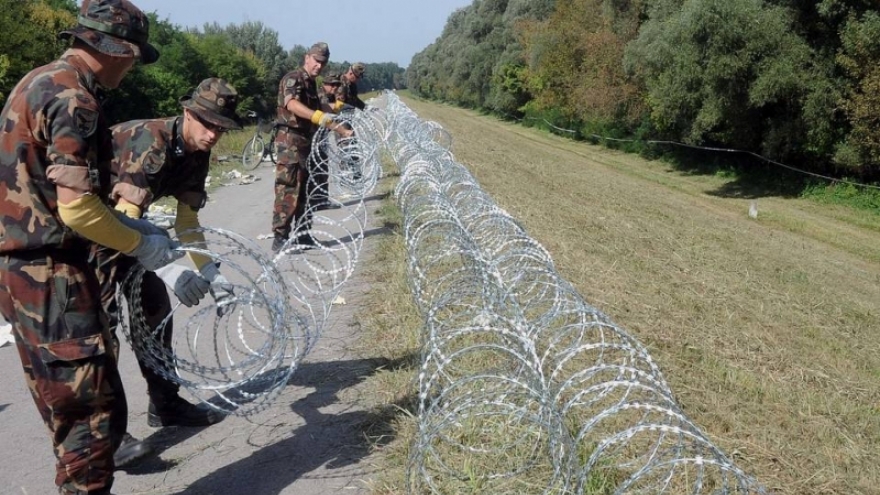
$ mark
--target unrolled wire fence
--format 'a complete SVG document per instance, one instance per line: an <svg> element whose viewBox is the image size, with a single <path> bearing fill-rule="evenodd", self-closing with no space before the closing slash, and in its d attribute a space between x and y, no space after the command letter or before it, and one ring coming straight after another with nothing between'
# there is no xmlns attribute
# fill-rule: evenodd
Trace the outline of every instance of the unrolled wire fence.
<svg viewBox="0 0 880 495"><path fill-rule="evenodd" d="M291 241L278 255L270 256L249 240L221 229L205 228L206 244L184 246L219 261L235 286L236 298L222 309L208 303L187 315L178 306L172 313L184 322L174 334L174 352L168 353L139 310L137 283L131 283L132 319L125 336L151 359L153 367L227 414L248 415L267 407L317 340L342 285L352 276L362 248L367 217L363 201L381 177L380 152L387 152L403 172L394 194L403 213L409 280L416 305L425 318L418 383L418 431L408 464L408 489L414 493L621 493L765 494L767 490L740 469L684 414L659 369L643 345L589 303L557 272L549 253L483 191L468 171L453 158L451 135L437 123L423 121L392 92L371 101L367 112L347 112L338 118L355 131L351 139L324 130L315 137L312 161L328 172L334 188L348 195L325 200L340 215L325 215L317 200L309 203L314 212L310 233L321 242L314 250Z"/></svg>
<svg viewBox="0 0 880 495"><path fill-rule="evenodd" d="M588 302L558 273L548 252L525 232L521 225L489 197L465 167L456 162L451 152L451 136L436 123L422 121L393 93L385 93L376 105L384 109L388 126L387 148L403 173L394 193L402 211L409 280L417 306L426 320L421 339L421 364L418 376L418 431L408 464L408 489L413 493L621 493L764 494L766 490L731 461L682 411L658 367L642 344Z"/></svg>

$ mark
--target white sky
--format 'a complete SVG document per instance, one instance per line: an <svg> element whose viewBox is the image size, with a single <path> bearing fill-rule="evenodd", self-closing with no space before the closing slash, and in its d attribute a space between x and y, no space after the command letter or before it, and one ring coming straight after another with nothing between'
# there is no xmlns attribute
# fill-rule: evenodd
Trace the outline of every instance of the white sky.
<svg viewBox="0 0 880 495"><path fill-rule="evenodd" d="M402 67L408 66L413 55L423 49L440 35L450 14L457 9L471 4L473 0L378 0L371 2L360 0L299 1L290 0L131 0L145 12L157 12L161 18L183 27L202 27L205 23L218 22L221 26L246 21L259 21L278 32L280 44L287 50L298 44L308 47L316 41L325 41L331 46L331 60L337 62L395 62Z"/></svg>

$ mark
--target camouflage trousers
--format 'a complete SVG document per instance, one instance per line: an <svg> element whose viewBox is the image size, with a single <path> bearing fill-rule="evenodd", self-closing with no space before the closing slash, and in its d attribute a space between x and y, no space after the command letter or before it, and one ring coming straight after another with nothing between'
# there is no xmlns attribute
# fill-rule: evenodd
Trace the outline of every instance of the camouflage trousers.
<svg viewBox="0 0 880 495"><path fill-rule="evenodd" d="M127 404L117 365L115 342L100 307L98 282L87 260L87 248L77 249L46 249L0 255L0 311L12 327L26 382L39 413L48 429L57 461L55 483L66 493L108 493L113 482L113 456L127 428Z"/></svg>
<svg viewBox="0 0 880 495"><path fill-rule="evenodd" d="M275 176L275 196L273 212L272 229L276 238L288 239L292 230L299 232L304 232L311 228L311 211L307 208L309 172L308 167L309 156L311 149L311 138L295 132L280 130L276 137L276 147L278 155Z"/></svg>
<svg viewBox="0 0 880 495"><path fill-rule="evenodd" d="M100 299L111 329L116 329L120 321L120 310L116 296L127 276L136 264L136 260L111 249L95 245L91 254L90 262L96 274L100 287ZM179 385L166 379L146 363L149 350L147 340L151 340L151 336L140 333L131 333L131 338L133 350L139 365L140 370L147 384L148 394L152 402L161 404L177 396L179 391ZM154 335L159 332L158 328L172 309L169 295L164 283L155 273L147 271L142 278L140 299L146 322ZM170 352L172 348L173 322L170 317L161 330L161 341L164 348Z"/></svg>

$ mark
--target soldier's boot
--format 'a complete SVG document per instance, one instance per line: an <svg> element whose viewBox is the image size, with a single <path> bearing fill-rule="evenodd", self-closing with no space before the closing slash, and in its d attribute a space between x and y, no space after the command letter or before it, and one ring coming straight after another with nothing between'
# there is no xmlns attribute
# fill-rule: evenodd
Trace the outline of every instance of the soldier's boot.
<svg viewBox="0 0 880 495"><path fill-rule="evenodd" d="M161 401L151 399L148 408L148 423L150 427L173 426L197 427L213 425L223 420L225 416L219 412L204 405L195 405L188 402L178 395Z"/></svg>
<svg viewBox="0 0 880 495"><path fill-rule="evenodd" d="M304 233L297 236L296 242L303 250L307 250L312 249L323 246L323 243L314 238L310 233Z"/></svg>
<svg viewBox="0 0 880 495"><path fill-rule="evenodd" d="M114 454L114 464L117 469L131 464L136 461L152 453L153 449L148 442L139 440L126 432L121 443Z"/></svg>
<svg viewBox="0 0 880 495"><path fill-rule="evenodd" d="M287 239L276 234L273 241L272 246L272 251L276 253L281 250L285 243L286 243Z"/></svg>

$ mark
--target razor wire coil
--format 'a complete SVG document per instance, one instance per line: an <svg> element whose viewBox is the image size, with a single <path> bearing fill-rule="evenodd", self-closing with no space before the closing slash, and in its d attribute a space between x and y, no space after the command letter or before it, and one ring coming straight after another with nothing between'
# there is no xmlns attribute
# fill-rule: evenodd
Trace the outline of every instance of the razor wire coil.
<svg viewBox="0 0 880 495"><path fill-rule="evenodd" d="M205 227L198 229L205 237L205 242L183 244L179 250L207 256L220 266L233 287L234 299L212 304L207 297L193 310L178 304L158 321L145 314L142 290L144 269L138 266L128 274L117 292L121 307L128 308L128 318L120 318L123 333L141 360L165 378L183 387L211 407L225 414L247 416L269 407L318 340L340 290L350 278L359 262L367 220L364 198L374 190L381 174L377 147L384 141L385 123L376 113L347 112L336 117L337 121L353 130L354 137L342 138L335 133L321 131L314 136L310 161L310 183L304 185L310 193L306 203L312 222L306 226L302 215L293 227L294 235L275 255L268 254L249 239L227 230ZM322 174L328 177L336 196L323 198L316 195L321 186L315 182ZM315 246L301 244L302 236L309 236L317 241Z"/></svg>
<svg viewBox="0 0 880 495"><path fill-rule="evenodd" d="M409 490L414 493L616 493L766 494L766 490L742 471L682 412L661 372L643 345L586 301L559 275L548 252L528 235L514 218L496 204L450 152L451 138L437 123L424 122L395 95L385 92L381 100L389 124L387 148L403 173L394 193L402 212L409 280L415 303L425 319L418 383L418 430L407 470Z"/></svg>

